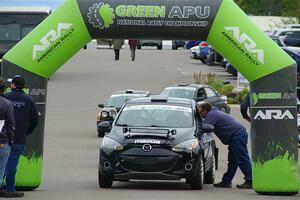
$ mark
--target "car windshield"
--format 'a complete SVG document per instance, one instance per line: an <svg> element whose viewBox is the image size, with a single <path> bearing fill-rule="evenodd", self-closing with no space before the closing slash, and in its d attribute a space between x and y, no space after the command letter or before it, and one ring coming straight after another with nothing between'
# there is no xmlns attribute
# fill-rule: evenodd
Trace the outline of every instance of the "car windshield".
<svg viewBox="0 0 300 200"><path fill-rule="evenodd" d="M105 105L105 107L113 107L120 108L125 104L127 100L135 98L145 97L147 95L139 94L133 94L129 95L123 94L119 94L117 95L113 95L110 97Z"/></svg>
<svg viewBox="0 0 300 200"><path fill-rule="evenodd" d="M136 104L135 105L129 104L124 108L118 118L116 124L117 126L140 127L156 127L179 128L191 128L193 125L193 116L192 109L190 105L172 104L152 104Z"/></svg>
<svg viewBox="0 0 300 200"><path fill-rule="evenodd" d="M21 38L21 29L20 24L0 24L0 41L19 41Z"/></svg>
<svg viewBox="0 0 300 200"><path fill-rule="evenodd" d="M162 91L160 95L166 96L169 97L180 98L189 99L193 99L195 94L196 88L190 88L186 87L178 88L180 87L176 88L175 87L173 88L166 88L166 89Z"/></svg>

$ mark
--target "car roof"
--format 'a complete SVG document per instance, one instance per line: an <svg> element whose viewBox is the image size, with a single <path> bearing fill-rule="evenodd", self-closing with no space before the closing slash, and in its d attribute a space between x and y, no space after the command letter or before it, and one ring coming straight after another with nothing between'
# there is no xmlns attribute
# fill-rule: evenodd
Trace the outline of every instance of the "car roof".
<svg viewBox="0 0 300 200"><path fill-rule="evenodd" d="M182 87L193 88L197 88L195 89L206 87L210 87L210 86L203 84L178 84L180 85L175 85L167 87L165 88L174 88L178 87L178 88Z"/></svg>
<svg viewBox="0 0 300 200"><path fill-rule="evenodd" d="M133 99L127 101L126 104L143 103L155 103L159 102L160 103L177 104L195 105L195 101L189 99L177 98L169 97L158 95L149 97Z"/></svg>
<svg viewBox="0 0 300 200"><path fill-rule="evenodd" d="M113 92L113 95L120 94L129 94L127 95L134 94L139 94L143 95L143 94L147 95L151 93L149 91L141 90L133 90L129 89L127 90L117 91Z"/></svg>

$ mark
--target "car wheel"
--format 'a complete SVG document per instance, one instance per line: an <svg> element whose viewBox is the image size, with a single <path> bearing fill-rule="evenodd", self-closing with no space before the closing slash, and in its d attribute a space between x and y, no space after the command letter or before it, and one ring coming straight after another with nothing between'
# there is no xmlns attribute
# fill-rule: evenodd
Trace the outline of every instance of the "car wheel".
<svg viewBox="0 0 300 200"><path fill-rule="evenodd" d="M219 110L225 113L227 113L227 109L225 107L221 107Z"/></svg>
<svg viewBox="0 0 300 200"><path fill-rule="evenodd" d="M196 163L196 165L194 169L194 172L191 178L191 183L190 183L192 191L193 190L201 190L204 182L204 166L202 156L200 156Z"/></svg>
<svg viewBox="0 0 300 200"><path fill-rule="evenodd" d="M158 45L157 48L158 50L162 50L162 45Z"/></svg>
<svg viewBox="0 0 300 200"><path fill-rule="evenodd" d="M98 179L99 187L102 188L111 188L113 183L113 178L111 176L103 175L100 173L100 169L98 172Z"/></svg>
<svg viewBox="0 0 300 200"><path fill-rule="evenodd" d="M174 45L172 45L172 50L177 50L177 47Z"/></svg>
<svg viewBox="0 0 300 200"><path fill-rule="evenodd" d="M141 45L137 45L137 49L141 49Z"/></svg>
<svg viewBox="0 0 300 200"><path fill-rule="evenodd" d="M200 61L204 64L208 63L206 62L208 61L204 58L200 58Z"/></svg>
<svg viewBox="0 0 300 200"><path fill-rule="evenodd" d="M204 177L205 181L204 179L205 184L214 184L215 177L216 163L216 159L214 153L212 156L212 163L209 169L209 171L205 173L205 179Z"/></svg>

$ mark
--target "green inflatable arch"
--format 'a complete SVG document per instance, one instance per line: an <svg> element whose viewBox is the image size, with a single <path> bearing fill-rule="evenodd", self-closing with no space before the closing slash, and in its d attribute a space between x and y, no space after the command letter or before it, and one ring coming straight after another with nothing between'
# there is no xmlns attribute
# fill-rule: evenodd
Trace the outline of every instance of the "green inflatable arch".
<svg viewBox="0 0 300 200"><path fill-rule="evenodd" d="M44 123L47 87L47 79L71 57L93 38L147 38L172 39L206 40L238 69L251 83L252 106L251 110L252 116L252 152L254 187L256 192L261 193L294 194L298 192L299 184L297 174L297 134L296 121L297 117L296 98L296 63L257 27L232 0L112 0L65 0L64 4L52 14L33 31L4 56L2 67L2 75L5 79L19 73L30 80L28 84L28 92L37 101L41 115L41 123L32 137L20 162L20 169L17 176L17 186L29 189L37 188L41 182L43 145Z"/></svg>

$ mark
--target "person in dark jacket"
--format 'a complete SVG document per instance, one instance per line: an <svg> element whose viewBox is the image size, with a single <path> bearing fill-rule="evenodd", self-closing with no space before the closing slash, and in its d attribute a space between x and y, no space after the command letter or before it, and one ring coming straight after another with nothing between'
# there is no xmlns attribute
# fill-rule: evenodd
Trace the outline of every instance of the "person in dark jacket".
<svg viewBox="0 0 300 200"><path fill-rule="evenodd" d="M122 47L124 43L124 40L120 39L113 39L112 42L113 47L115 54L115 60L119 60L120 56L120 50Z"/></svg>
<svg viewBox="0 0 300 200"><path fill-rule="evenodd" d="M240 105L240 111L243 117L243 118L249 122L251 122L251 119L249 115L248 114L248 109L250 112L250 93L247 94L247 95Z"/></svg>
<svg viewBox="0 0 300 200"><path fill-rule="evenodd" d="M131 58L133 62L135 59L135 53L138 43L138 41L136 40L131 39L128 41L130 48L131 54Z"/></svg>
<svg viewBox="0 0 300 200"><path fill-rule="evenodd" d="M228 167L227 171L223 176L221 183L214 184L215 188L216 187L232 188L232 181L238 168L239 167L245 176L245 183L237 186L238 188L243 189L252 189L252 169L251 162L247 148L248 136L246 129L243 125L229 115L225 113L220 111L209 103L203 103L198 105L198 109L199 115L203 118L203 123L213 125L215 128L214 134L220 139L223 144L228 145Z"/></svg>
<svg viewBox="0 0 300 200"><path fill-rule="evenodd" d="M2 79L0 79L0 187L2 184L3 178L5 171L6 164L10 153L10 147L13 143L13 136L15 129L15 123L14 116L13 107L10 101L5 98L4 94L3 94L6 88L6 82ZM1 190L0 195L3 198L4 194Z"/></svg>
<svg viewBox="0 0 300 200"><path fill-rule="evenodd" d="M15 191L15 177L20 156L21 156L24 150L26 142L26 136L32 133L38 124L38 113L36 105L32 98L24 93L23 89L25 88L25 81L23 77L17 75L13 77L11 83L11 87L12 91L6 94L7 98L12 102L14 109L14 113L16 124L16 128L14 138L14 143L11 147L11 151L9 157L6 167L6 188L5 197L20 197L24 196L24 193L18 192Z"/></svg>

